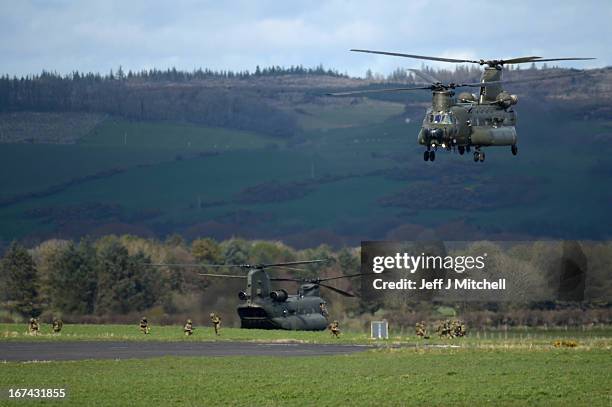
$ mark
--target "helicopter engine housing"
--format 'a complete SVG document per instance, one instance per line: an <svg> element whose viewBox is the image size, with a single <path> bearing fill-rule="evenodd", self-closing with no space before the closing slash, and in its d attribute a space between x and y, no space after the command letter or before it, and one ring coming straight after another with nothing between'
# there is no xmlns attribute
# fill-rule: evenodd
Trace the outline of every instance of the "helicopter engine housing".
<svg viewBox="0 0 612 407"><path fill-rule="evenodd" d="M274 291L270 292L270 296L274 301L278 302L282 302L286 301L288 297L288 292L283 289Z"/></svg>
<svg viewBox="0 0 612 407"><path fill-rule="evenodd" d="M511 106L517 104L518 100L518 96L513 94L509 94L509 93L504 91L500 93L499 93L496 98L496 103L497 103L503 107L506 108Z"/></svg>

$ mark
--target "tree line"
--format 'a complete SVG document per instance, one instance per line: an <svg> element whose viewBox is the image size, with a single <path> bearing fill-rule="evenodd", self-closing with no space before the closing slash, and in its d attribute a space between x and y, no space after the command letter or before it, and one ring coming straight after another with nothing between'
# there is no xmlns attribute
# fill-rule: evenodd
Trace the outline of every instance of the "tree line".
<svg viewBox="0 0 612 407"><path fill-rule="evenodd" d="M187 317L205 319L210 310L222 311L228 324L236 321L237 292L244 289L244 280L201 277L194 268L174 266L153 267L150 263L191 264L254 264L316 259L330 259L327 263L306 265L287 273L297 278L336 277L358 273L360 269L360 252L358 248L345 248L334 250L324 245L309 249L297 250L278 242L234 238L222 241L202 237L188 243L176 234L163 241L124 235L72 241L54 239L43 242L29 249L13 242L0 260L0 322L18 321L38 316L48 320L52 316L61 316L67 322L90 321L133 321L136 315L153 315L170 322ZM368 296L367 279L343 279L334 281L334 286L358 294L356 299L347 298L323 289L321 293L328 303L331 315L358 330L367 326L372 318L386 318L396 326L413 327L417 321L439 319L441 310L456 312L472 327L498 325L574 325L611 324L610 282L606 273L611 251L610 243L584 245L589 269L584 300L565 296L559 301L468 301L460 300L439 302L428 293L401 296L391 292ZM555 245L529 244L515 246L507 253L494 243L473 243L486 248L488 254L496 253L494 267L486 272L490 280L505 275L525 290L544 290L558 281L558 268L570 259L569 253L575 245L564 249L563 258L550 262L557 249ZM202 272L235 274L235 270L201 268ZM292 283L278 283L292 294L298 288ZM529 258L534 266L526 267L522 262ZM565 275L561 272L561 282L575 277Z"/></svg>
<svg viewBox="0 0 612 407"><path fill-rule="evenodd" d="M319 66L314 68L295 66L287 68L273 66L263 68L257 67L254 72L242 71L199 69L189 72L173 68L165 70L152 69L126 73L121 67L115 72L111 70L108 74L74 72L66 75L45 71L40 74L20 77L11 77L4 75L0 77L0 112L34 111L45 112L74 112L103 113L133 120L176 121L254 131L278 137L292 137L298 130L296 118L288 112L277 107L269 101L278 96L269 92L265 101L256 90L243 88L229 88L221 86L204 86L202 81L209 79L238 79L247 80L251 78L290 75L322 75L338 77L346 76L336 71Z"/></svg>
<svg viewBox="0 0 612 407"><path fill-rule="evenodd" d="M84 239L79 242L52 239L29 249L13 241L0 261L0 305L5 319L12 320L45 314L62 315L73 319L88 315L122 315L149 310L156 307L166 314L177 314L195 310L204 304L217 302L220 297L234 297L236 292L226 289L226 280L216 281L214 291L207 290L211 281L198 275L192 268L151 266L150 263L201 263L236 264L287 261L316 258L329 258L333 260L327 266L309 265L298 275L312 278L324 269L328 272L340 273L344 270L355 272L359 267L357 252L346 249L334 253L326 246L298 251L278 242L254 241L235 239L219 242L209 238L196 239L190 245L177 235L162 241L125 235L104 237L96 240ZM185 298L191 299L193 303L185 303Z"/></svg>

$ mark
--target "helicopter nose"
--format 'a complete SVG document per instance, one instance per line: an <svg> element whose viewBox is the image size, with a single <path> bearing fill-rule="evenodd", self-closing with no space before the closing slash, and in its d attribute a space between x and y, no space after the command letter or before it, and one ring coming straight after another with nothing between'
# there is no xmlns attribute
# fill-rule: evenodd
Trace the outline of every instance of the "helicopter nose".
<svg viewBox="0 0 612 407"><path fill-rule="evenodd" d="M434 141L438 143L442 143L443 139L444 133L443 129L439 128L435 128L431 129L428 129L427 136L428 141L430 142Z"/></svg>

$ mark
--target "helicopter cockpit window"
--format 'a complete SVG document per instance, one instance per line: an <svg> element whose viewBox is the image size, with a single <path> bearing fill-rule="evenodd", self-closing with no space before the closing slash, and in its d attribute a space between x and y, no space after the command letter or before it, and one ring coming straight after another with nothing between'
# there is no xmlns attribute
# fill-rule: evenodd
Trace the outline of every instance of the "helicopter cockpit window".
<svg viewBox="0 0 612 407"><path fill-rule="evenodd" d="M430 115L430 122L433 123L450 124L454 123L454 118L452 114L438 114L434 115Z"/></svg>

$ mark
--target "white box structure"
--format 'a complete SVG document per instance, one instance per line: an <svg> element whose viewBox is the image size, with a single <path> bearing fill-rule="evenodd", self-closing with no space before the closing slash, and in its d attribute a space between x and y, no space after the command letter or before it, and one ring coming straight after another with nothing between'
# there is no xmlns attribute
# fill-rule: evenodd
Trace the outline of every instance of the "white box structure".
<svg viewBox="0 0 612 407"><path fill-rule="evenodd" d="M388 339L389 334L388 331L388 322L387 320L384 320L380 321L372 321L371 324L371 338L374 339Z"/></svg>

